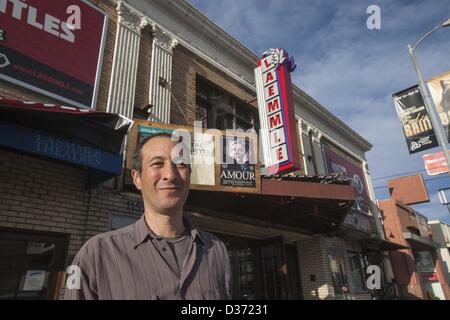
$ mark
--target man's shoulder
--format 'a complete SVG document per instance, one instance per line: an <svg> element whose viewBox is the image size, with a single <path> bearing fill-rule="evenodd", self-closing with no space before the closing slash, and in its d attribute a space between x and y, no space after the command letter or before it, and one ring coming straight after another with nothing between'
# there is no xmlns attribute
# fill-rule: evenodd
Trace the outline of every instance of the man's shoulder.
<svg viewBox="0 0 450 320"><path fill-rule="evenodd" d="M206 245L209 247L217 247L226 248L225 244L220 238L213 234L202 230L198 230L200 236L203 241L205 241Z"/></svg>
<svg viewBox="0 0 450 320"><path fill-rule="evenodd" d="M133 239L133 233L135 226L132 224L125 227L114 230L101 233L95 235L89 239L83 246L80 251L87 251L92 252L103 248L119 241L125 241Z"/></svg>

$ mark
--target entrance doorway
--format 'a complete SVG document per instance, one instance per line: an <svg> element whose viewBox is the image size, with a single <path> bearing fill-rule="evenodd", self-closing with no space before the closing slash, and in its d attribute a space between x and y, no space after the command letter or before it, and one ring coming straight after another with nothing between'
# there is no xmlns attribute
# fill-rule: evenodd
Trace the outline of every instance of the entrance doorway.
<svg viewBox="0 0 450 320"><path fill-rule="evenodd" d="M244 300L263 299L297 299L301 298L298 293L301 292L300 284L298 274L298 267L296 251L290 246L283 243L283 238L279 237L262 240L257 240L226 235L215 234L226 243L228 249L232 271L232 298Z"/></svg>
<svg viewBox="0 0 450 320"><path fill-rule="evenodd" d="M55 299L54 295L57 284L58 272L64 270L67 252L68 236L64 234L50 233L45 233L13 229L0 229L0 299Z"/></svg>

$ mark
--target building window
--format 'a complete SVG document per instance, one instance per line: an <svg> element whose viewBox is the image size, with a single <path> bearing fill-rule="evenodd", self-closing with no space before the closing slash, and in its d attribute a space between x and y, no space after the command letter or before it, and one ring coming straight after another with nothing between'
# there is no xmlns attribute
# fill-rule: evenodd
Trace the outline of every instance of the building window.
<svg viewBox="0 0 450 320"><path fill-rule="evenodd" d="M257 131L260 129L258 113L256 108L248 104L236 97L228 93L223 89L213 84L204 78L197 76L196 85L196 120L201 121L204 128L213 128L221 130L232 129L241 129L245 131L252 128Z"/></svg>
<svg viewBox="0 0 450 320"><path fill-rule="evenodd" d="M356 293L365 292L365 289L363 273L360 256L358 253L352 252L348 252L349 263L352 282L354 290Z"/></svg>
<svg viewBox="0 0 450 320"><path fill-rule="evenodd" d="M67 254L68 235L64 234L48 233L16 230L12 231L0 229L0 299L53 299L59 294L58 279L60 279L63 272Z"/></svg>
<svg viewBox="0 0 450 320"><path fill-rule="evenodd" d="M345 273L344 260L342 256L338 256L329 254L328 256L333 284L334 291L336 299L346 299L348 294L348 286L346 277Z"/></svg>

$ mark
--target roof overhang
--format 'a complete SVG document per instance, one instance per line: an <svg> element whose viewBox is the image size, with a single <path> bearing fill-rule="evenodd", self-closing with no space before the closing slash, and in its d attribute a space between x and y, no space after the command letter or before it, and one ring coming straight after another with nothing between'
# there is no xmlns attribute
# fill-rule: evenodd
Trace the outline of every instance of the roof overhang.
<svg viewBox="0 0 450 320"><path fill-rule="evenodd" d="M410 232L404 232L403 235L405 239L406 240L407 240L413 249L426 250L440 248L440 245L436 242L435 242L430 239L425 238Z"/></svg>
<svg viewBox="0 0 450 320"><path fill-rule="evenodd" d="M308 182L283 180L279 179L262 179L261 184L261 193L265 195L278 196L287 196L303 198L339 200L344 201L354 201L356 198L356 193L354 187L350 185L334 184L328 184Z"/></svg>
<svg viewBox="0 0 450 320"><path fill-rule="evenodd" d="M354 229L346 226L342 226L338 233L338 235L342 236L344 239L354 241L362 247L362 252L377 252L398 250L405 249L409 249L409 247L405 246L389 241L382 239L376 234L366 232Z"/></svg>

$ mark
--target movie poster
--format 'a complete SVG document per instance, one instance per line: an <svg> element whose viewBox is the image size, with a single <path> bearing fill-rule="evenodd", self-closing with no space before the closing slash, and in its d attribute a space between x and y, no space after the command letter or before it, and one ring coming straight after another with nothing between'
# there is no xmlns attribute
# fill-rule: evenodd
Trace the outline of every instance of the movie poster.
<svg viewBox="0 0 450 320"><path fill-rule="evenodd" d="M255 164L253 151L253 147L249 138L242 138L234 136L223 136L221 145L222 149L222 162L220 172L221 185L227 186L246 187L256 187Z"/></svg>
<svg viewBox="0 0 450 320"><path fill-rule="evenodd" d="M210 134L201 134L195 133L194 138L192 152L192 164L191 183L193 184L206 185L215 186L215 162L214 164L215 157L214 140L214 136Z"/></svg>

